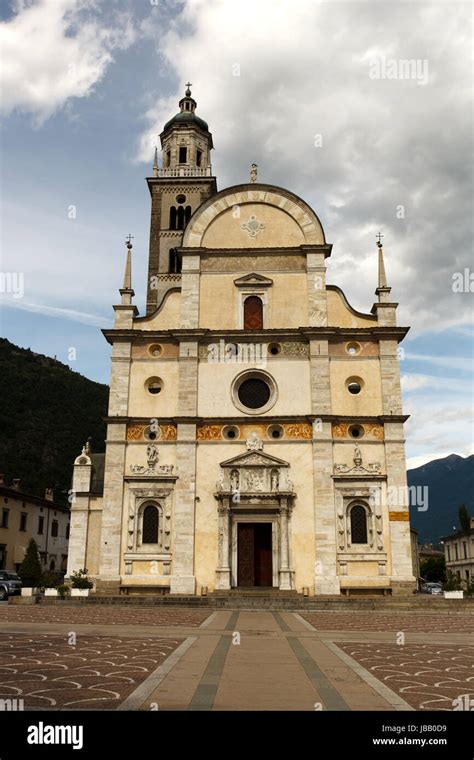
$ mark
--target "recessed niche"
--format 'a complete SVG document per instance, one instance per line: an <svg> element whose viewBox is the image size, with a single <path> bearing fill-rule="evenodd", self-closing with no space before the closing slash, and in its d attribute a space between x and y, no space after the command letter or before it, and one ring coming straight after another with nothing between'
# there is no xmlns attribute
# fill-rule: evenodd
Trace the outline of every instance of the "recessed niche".
<svg viewBox="0 0 474 760"><path fill-rule="evenodd" d="M148 347L149 354L155 358L157 358L162 355L163 350L162 346L159 344L153 344Z"/></svg>

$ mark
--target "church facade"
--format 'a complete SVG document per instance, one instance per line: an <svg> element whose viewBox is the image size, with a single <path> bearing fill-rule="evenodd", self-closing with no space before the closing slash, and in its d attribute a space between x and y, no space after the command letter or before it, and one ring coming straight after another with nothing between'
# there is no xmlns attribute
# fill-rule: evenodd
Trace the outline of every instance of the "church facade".
<svg viewBox="0 0 474 760"><path fill-rule="evenodd" d="M326 260L332 253L320 221L310 206L290 190L258 182L254 164L249 182L218 191L211 167L212 134L198 114L188 86L178 114L167 122L160 136L163 159L147 180L152 201L146 313L140 316L133 300L130 240L120 302L115 307L115 326L103 332L113 349L105 460L86 445L74 464L68 572L86 567L101 593L150 592L192 595L239 588L262 587L320 595L363 592L401 594L414 590L411 554L398 348L408 329L398 326L385 275L382 246L378 243L378 283L375 302L369 313L356 312L338 286L326 284Z"/></svg>

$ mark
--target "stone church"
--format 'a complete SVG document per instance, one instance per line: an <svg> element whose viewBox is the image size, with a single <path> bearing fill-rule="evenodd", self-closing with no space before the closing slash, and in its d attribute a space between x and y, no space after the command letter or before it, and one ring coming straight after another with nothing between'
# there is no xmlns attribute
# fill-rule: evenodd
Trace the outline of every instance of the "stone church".
<svg viewBox="0 0 474 760"><path fill-rule="evenodd" d="M72 516L68 571L86 567L101 593L163 593L197 595L258 586L319 596L358 593L402 594L414 590L411 554L398 348L409 328L396 326L396 304L391 300L379 238L376 300L368 314L354 309L339 286L326 284L326 261L333 249L314 210L292 191L257 181L257 165L252 165L249 182L218 191L211 165L212 136L187 86L177 114L166 123L160 136L162 160L156 152L152 175L146 180L152 198L146 312L139 316L132 285L132 242L128 240L125 274L113 328L102 331L113 348L105 459L87 444L74 462Z"/></svg>

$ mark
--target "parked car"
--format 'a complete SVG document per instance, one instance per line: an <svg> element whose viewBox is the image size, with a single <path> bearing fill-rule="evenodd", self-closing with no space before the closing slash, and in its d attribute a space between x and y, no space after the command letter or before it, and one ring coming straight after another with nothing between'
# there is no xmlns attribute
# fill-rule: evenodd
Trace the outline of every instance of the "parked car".
<svg viewBox="0 0 474 760"><path fill-rule="evenodd" d="M433 582L429 582L425 584L426 593L428 593L434 595L440 595L443 593L442 584L440 583Z"/></svg>
<svg viewBox="0 0 474 760"><path fill-rule="evenodd" d="M8 599L9 596L18 595L21 593L22 582L16 573L0 570L0 601L4 601Z"/></svg>

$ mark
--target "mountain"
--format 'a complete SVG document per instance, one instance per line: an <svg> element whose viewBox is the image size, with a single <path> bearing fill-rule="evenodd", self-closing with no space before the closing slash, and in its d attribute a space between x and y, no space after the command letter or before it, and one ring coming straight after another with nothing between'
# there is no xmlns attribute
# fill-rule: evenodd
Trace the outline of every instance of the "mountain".
<svg viewBox="0 0 474 760"><path fill-rule="evenodd" d="M438 544L441 538L454 532L453 527L459 531L458 509L463 502L474 517L474 455L465 458L453 454L442 459L434 460L420 467L407 471L408 486L428 487L428 509L420 512L415 505L410 507L411 526L420 531L419 542Z"/></svg>
<svg viewBox="0 0 474 760"><path fill-rule="evenodd" d="M21 478L21 490L43 497L46 486L54 488L54 499L61 503L67 503L67 491L71 486L72 466L88 437L92 436L92 450L98 452L105 451L106 426L102 420L106 416L109 390L107 386L88 379L56 360L16 346L5 339L0 339L0 430L0 472L4 473L6 482L9 486L13 478Z"/></svg>

